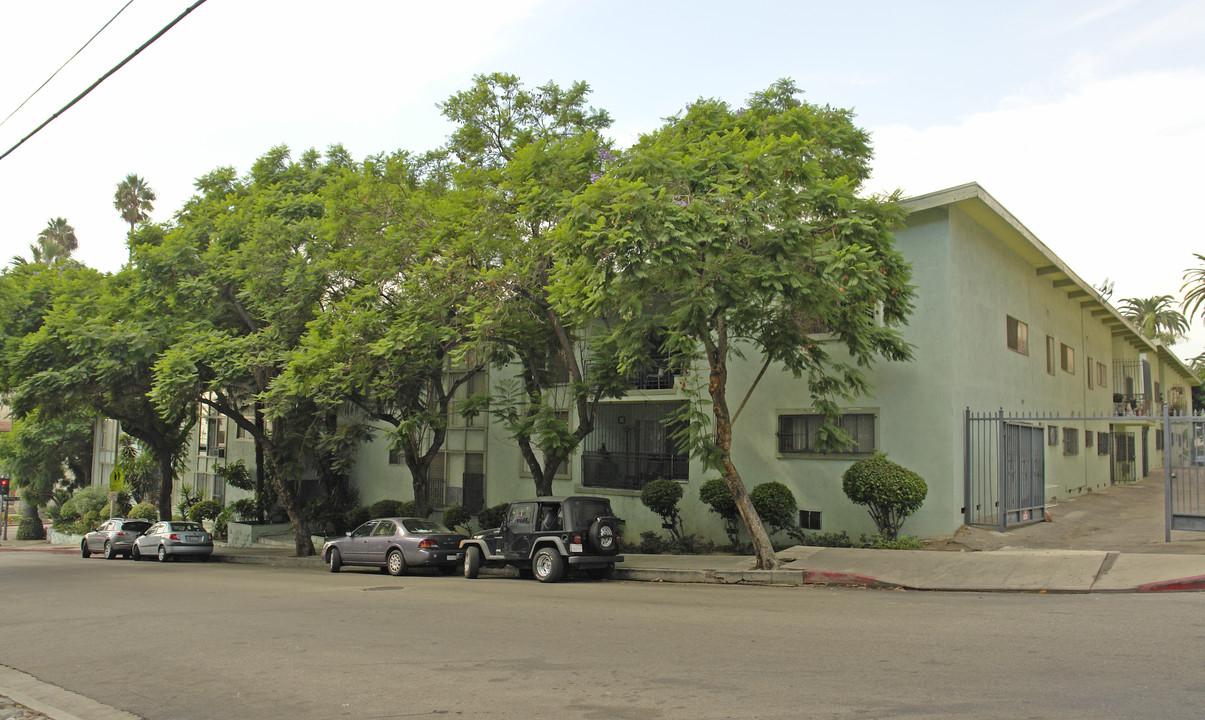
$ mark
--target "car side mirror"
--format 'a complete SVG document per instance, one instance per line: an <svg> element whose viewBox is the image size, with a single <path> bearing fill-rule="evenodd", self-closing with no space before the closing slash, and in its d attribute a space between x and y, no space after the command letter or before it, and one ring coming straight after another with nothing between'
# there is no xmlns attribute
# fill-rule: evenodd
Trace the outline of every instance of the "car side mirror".
<svg viewBox="0 0 1205 720"><path fill-rule="evenodd" d="M351 531L347 531L343 534L347 537L350 537L351 535Z"/></svg>

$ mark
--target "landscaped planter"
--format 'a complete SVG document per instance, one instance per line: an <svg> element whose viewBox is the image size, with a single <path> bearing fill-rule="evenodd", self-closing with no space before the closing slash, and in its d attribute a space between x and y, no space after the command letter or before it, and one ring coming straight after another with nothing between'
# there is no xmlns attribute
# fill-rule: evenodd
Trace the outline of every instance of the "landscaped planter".
<svg viewBox="0 0 1205 720"><path fill-rule="evenodd" d="M52 527L46 527L47 540L50 544L57 545L80 545L83 539L83 535L76 535L56 530Z"/></svg>
<svg viewBox="0 0 1205 720"><path fill-rule="evenodd" d="M230 521L227 527L227 544L232 547L248 547L253 545L259 538L271 536L291 535L293 531L291 523L254 524Z"/></svg>

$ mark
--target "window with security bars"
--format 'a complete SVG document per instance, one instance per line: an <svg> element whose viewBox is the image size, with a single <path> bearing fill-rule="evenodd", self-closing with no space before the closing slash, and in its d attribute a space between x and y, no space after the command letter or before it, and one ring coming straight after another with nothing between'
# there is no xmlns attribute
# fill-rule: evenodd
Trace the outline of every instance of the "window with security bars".
<svg viewBox="0 0 1205 720"><path fill-rule="evenodd" d="M834 451L818 449L818 442L821 428L826 418L820 414L796 414L779 416L778 443L778 452L785 454L797 454L801 453L842 455L871 454L876 449L875 418L874 413L848 413L841 416L839 423L840 428L853 438L853 442L843 450Z"/></svg>
<svg viewBox="0 0 1205 720"><path fill-rule="evenodd" d="M1079 451L1078 428L1073 428L1065 427L1063 430L1063 455L1078 455Z"/></svg>
<svg viewBox="0 0 1205 720"><path fill-rule="evenodd" d="M1110 455L1110 445L1111 437L1109 433L1105 432L1097 432L1097 447L1098 455Z"/></svg>

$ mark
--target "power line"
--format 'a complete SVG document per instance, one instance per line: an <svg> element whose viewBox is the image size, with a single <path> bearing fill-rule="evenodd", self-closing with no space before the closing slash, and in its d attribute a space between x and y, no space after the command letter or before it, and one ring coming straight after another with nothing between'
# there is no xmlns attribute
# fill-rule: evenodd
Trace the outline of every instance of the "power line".
<svg viewBox="0 0 1205 720"><path fill-rule="evenodd" d="M186 16L207 0L197 0L173 20L118 64L111 69L67 104L23 138L15 145L0 156L1 161L63 113L82 99L103 82L153 43L173 27Z"/></svg>
<svg viewBox="0 0 1205 720"><path fill-rule="evenodd" d="M15 109L4 120L0 120L0 127L23 107L55 77L68 64L73 60L131 4L134 0L128 0L124 6L107 22L82 46L56 70Z"/></svg>

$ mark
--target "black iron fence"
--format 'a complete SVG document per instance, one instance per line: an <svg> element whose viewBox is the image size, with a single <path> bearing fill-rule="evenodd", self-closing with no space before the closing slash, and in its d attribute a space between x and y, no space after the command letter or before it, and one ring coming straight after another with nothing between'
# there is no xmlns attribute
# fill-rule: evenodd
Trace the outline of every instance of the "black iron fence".
<svg viewBox="0 0 1205 720"><path fill-rule="evenodd" d="M603 451L583 451L582 458L583 486L616 489L640 490L651 480L661 478L684 481L689 479L689 457L684 454L676 454Z"/></svg>

